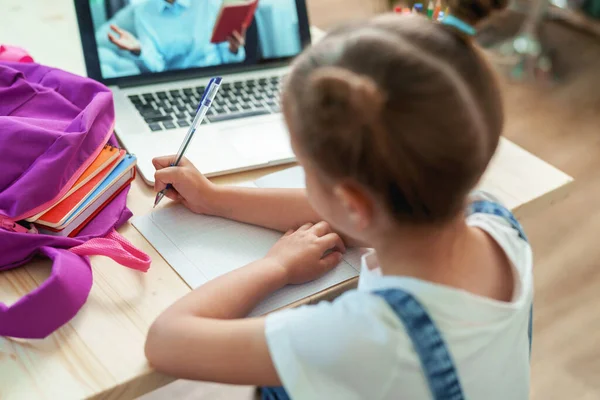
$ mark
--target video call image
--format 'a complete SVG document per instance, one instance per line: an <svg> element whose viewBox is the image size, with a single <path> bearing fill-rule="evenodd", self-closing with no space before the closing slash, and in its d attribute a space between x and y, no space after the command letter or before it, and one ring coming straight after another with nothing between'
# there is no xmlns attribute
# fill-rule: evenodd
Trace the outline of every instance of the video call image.
<svg viewBox="0 0 600 400"><path fill-rule="evenodd" d="M104 79L175 70L215 66L232 63L257 63L263 60L293 56L302 51L298 25L298 18L295 0L238 0L90 0L90 7L94 26L101 72ZM246 13L248 24L239 24L239 13Z"/></svg>

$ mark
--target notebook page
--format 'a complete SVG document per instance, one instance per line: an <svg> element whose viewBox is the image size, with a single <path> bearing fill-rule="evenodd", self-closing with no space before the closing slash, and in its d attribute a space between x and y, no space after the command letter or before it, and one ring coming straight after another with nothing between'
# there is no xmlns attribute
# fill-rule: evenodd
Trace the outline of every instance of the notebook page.
<svg viewBox="0 0 600 400"><path fill-rule="evenodd" d="M212 279L264 257L282 233L263 228L220 218L194 214L182 205L174 205L157 211L151 214L134 218L132 223L184 280L190 287L195 288ZM305 298L357 276L360 270L358 250L350 250L343 261L334 269L319 279L302 285L290 285L272 294L254 309L250 315L261 315Z"/></svg>
<svg viewBox="0 0 600 400"><path fill-rule="evenodd" d="M299 166L288 168L281 171L269 174L255 181L254 183L257 187L264 188L305 188L305 174L303 168Z"/></svg>

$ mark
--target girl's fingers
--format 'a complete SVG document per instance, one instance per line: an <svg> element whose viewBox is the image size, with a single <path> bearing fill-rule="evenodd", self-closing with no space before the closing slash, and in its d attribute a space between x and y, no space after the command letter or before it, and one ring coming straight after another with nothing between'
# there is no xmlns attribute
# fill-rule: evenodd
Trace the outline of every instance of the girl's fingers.
<svg viewBox="0 0 600 400"><path fill-rule="evenodd" d="M342 259L342 253L338 252L339 251L335 251L330 253L326 256L319 260L318 266L322 269L323 273L328 271L332 269L340 263Z"/></svg>
<svg viewBox="0 0 600 400"><path fill-rule="evenodd" d="M182 181L185 172L182 167L167 167L156 171L154 175L155 177L155 182L160 182L163 187L158 190L161 190L165 187L167 182L175 185Z"/></svg>
<svg viewBox="0 0 600 400"><path fill-rule="evenodd" d="M179 193L175 190L174 189L170 189L165 192L165 196L172 200L173 200L177 201L181 199L181 197Z"/></svg>
<svg viewBox="0 0 600 400"><path fill-rule="evenodd" d="M326 222L322 221L314 225L313 225L311 229L314 234L320 237L321 237L332 232L330 225Z"/></svg>
<svg viewBox="0 0 600 400"><path fill-rule="evenodd" d="M155 181L154 188L155 192L159 192L165 189L169 183L173 186L177 186L181 182L182 172L183 172L180 168L176 167L169 167L156 171L154 175Z"/></svg>
<svg viewBox="0 0 600 400"><path fill-rule="evenodd" d="M310 229L313 225L312 223L307 223L303 225L299 228L298 227L298 231L306 231Z"/></svg>
<svg viewBox="0 0 600 400"><path fill-rule="evenodd" d="M324 252L330 249L334 249L339 252L345 252L346 248L341 238L338 234L334 233L329 233L317 239L317 243L319 243L323 248L323 252Z"/></svg>
<svg viewBox="0 0 600 400"><path fill-rule="evenodd" d="M153 165L157 170L165 168L171 166L172 162L173 164L176 158L176 155L169 155L167 156L157 157L152 160Z"/></svg>
<svg viewBox="0 0 600 400"><path fill-rule="evenodd" d="M311 222L307 222L307 223L303 225L299 228L298 227L298 231L306 231L310 229L314 224Z"/></svg>

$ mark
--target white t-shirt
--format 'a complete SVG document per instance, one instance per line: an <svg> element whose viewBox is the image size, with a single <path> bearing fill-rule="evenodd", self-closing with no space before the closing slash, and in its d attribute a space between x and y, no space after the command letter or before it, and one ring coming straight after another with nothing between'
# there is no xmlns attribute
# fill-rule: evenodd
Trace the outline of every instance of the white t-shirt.
<svg viewBox="0 0 600 400"><path fill-rule="evenodd" d="M518 237L518 233L505 219L489 214L473 214L467 218L467 223L485 230L497 241L512 263L515 284L513 300L509 303L497 301L472 294L465 291L412 278L397 276L382 276L379 268L369 269L375 258L371 253L364 257L358 289L345 293L333 302L322 302L316 305L287 310L267 316L265 332L270 354L283 385L292 399L331 399L408 400L431 399L431 394L418 357L401 321L384 299L369 292L380 289L399 288L413 295L424 307L440 331L454 361L466 399L507 400L528 399L530 381L528 328L530 307L533 299L532 256L529 244Z"/></svg>

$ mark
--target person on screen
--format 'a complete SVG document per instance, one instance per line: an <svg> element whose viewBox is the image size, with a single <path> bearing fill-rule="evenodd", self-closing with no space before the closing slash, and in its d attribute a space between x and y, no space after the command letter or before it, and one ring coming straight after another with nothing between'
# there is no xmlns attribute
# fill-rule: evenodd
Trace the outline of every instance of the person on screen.
<svg viewBox="0 0 600 400"><path fill-rule="evenodd" d="M192 67L203 67L245 61L245 32L234 32L227 42L215 44L210 43L214 22L217 18L222 1L216 0L193 1L189 0L148 0L127 6L118 12L98 30L96 35L103 75L121 76L131 74L137 69L141 72L161 72L176 69L184 69ZM112 48L120 56L111 55L106 53L106 48ZM126 60L116 60L123 57Z"/></svg>
<svg viewBox="0 0 600 400"><path fill-rule="evenodd" d="M291 0L259 0L259 4L255 16L258 33L262 58L266 59L287 57L299 54L302 49L299 31L299 24L297 10L295 1Z"/></svg>

